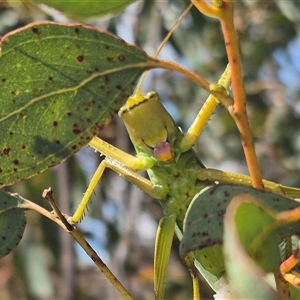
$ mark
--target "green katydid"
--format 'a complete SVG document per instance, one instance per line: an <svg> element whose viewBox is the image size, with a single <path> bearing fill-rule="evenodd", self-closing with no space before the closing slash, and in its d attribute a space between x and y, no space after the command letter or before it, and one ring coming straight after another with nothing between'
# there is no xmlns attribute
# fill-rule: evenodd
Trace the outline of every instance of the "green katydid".
<svg viewBox="0 0 300 300"><path fill-rule="evenodd" d="M162 205L165 215L160 221L157 233L155 250L154 275L154 284L156 299L162 299L164 295L165 278L174 232L181 240L184 220L188 208L195 195L209 185L213 185L216 181L247 186L252 186L250 177L205 168L192 149L203 128L219 102L214 96L210 96L186 134L182 133L161 103L157 94L153 91L145 95L140 93L140 87L138 87L135 95L129 98L126 103L119 111L119 115L123 120L138 156L130 155L96 137L88 144L106 157L96 171L84 196L77 210L69 222L76 224L81 218L92 194L106 167L114 170L154 198L158 199ZM283 186L264 180L263 184L267 190L277 193L284 194L292 198L300 196L300 190ZM199 299L199 289L193 254L185 257L185 262L193 278L194 299ZM212 91L227 93L230 86L230 69L227 67L218 84L210 86ZM134 171L147 171L150 178L149 180L139 175ZM214 260L216 255L208 253L208 260Z"/></svg>
<svg viewBox="0 0 300 300"><path fill-rule="evenodd" d="M113 169L153 197L159 200L163 207L165 215L161 220L157 235L155 254L155 289L157 298L163 298L166 271L174 230L179 238L182 236L183 222L187 211L194 196L206 186L215 184L215 181L234 183L245 185L251 185L250 177L226 173L216 170L205 169L202 163L193 152L192 148L208 118L218 103L214 97L210 96L205 106L199 113L195 121L188 131L186 135L182 133L160 102L157 93L151 92L142 96L139 87L136 94L128 99L126 105L121 108L119 114L125 123L137 153L137 157L129 155L99 139L95 137L89 144L107 157L101 164L97 170L83 199L80 206L71 219L71 223L77 223L81 218L90 197L103 172L106 167ZM299 190L281 186L271 182L263 181L266 189L274 192L283 193L292 197L300 196ZM230 71L228 67L217 86L211 86L214 91L227 91L230 84ZM193 277L195 298L198 297L197 287L198 283L195 275L193 254L185 259ZM150 181L134 172L138 170L148 170Z"/></svg>
<svg viewBox="0 0 300 300"><path fill-rule="evenodd" d="M163 299L166 271L175 228L179 238L181 235L185 214L193 197L205 187L214 184L215 181L245 185L251 186L251 181L249 177L219 171L205 168L192 149L195 140L199 135L204 124L218 102L213 96L209 96L208 103L199 113L196 120L190 129L188 135L183 134L161 103L157 94L153 91L143 96L138 89L135 95L129 98L126 103L119 111L119 116L124 120L127 130L138 156L130 155L96 137L90 142L90 146L106 156L96 171L84 196L81 203L71 220L72 223L77 223L81 219L90 197L103 172L106 167L114 170L154 198L159 200L163 208L165 215L160 222L156 240L155 255L155 277L154 281L156 298ZM291 197L299 196L300 191L296 189L282 186L268 181L264 181L265 188L270 191L281 193ZM227 90L230 84L230 71L228 66L219 82L219 89L221 85ZM197 286L192 259L186 262L190 267L196 286ZM134 171L147 170L150 180L143 177ZM197 298L198 291L193 292Z"/></svg>

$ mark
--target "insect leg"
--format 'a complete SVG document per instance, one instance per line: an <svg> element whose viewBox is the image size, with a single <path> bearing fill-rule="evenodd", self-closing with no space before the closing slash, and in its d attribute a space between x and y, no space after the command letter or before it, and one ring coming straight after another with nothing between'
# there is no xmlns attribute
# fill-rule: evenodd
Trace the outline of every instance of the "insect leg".
<svg viewBox="0 0 300 300"><path fill-rule="evenodd" d="M202 181L206 181L207 180L213 182L217 181L221 183L234 184L252 187L252 182L250 176L238 174L230 172L220 171L222 170L213 169L207 168L209 169L200 169L198 173L197 178ZM265 190L292 198L300 198L300 189L295 188L281 185L271 181L263 180L263 183Z"/></svg>
<svg viewBox="0 0 300 300"><path fill-rule="evenodd" d="M165 189L163 186L157 185L152 182L134 171L120 163L120 162L115 160L108 157L105 159L106 167L107 167L113 170L122 176L130 182L148 194L153 198L158 199L162 199L165 195Z"/></svg>
<svg viewBox="0 0 300 300"><path fill-rule="evenodd" d="M172 214L173 215L165 216L160 220L157 232L156 238L154 258L154 281L155 299L159 300L164 298L164 294L166 275L167 268L169 260L174 233L175 224L176 220L176 215Z"/></svg>
<svg viewBox="0 0 300 300"><path fill-rule="evenodd" d="M184 259L183 263L186 267L191 275L193 287L193 300L199 300L200 298L200 288L197 269L195 265L196 258L194 257L194 253L189 253ZM175 232L179 240L181 240L183 235L176 223L175 225Z"/></svg>
<svg viewBox="0 0 300 300"><path fill-rule="evenodd" d="M97 137L95 137L90 141L89 145L102 154L113 159L114 160L119 162L124 166L132 170L137 171L144 171L151 168L154 164L155 162L152 157L140 156L134 156L129 154L125 152Z"/></svg>
<svg viewBox="0 0 300 300"><path fill-rule="evenodd" d="M81 220L92 194L96 186L100 180L106 167L115 171L132 183L144 191L152 197L157 199L161 198L163 190L161 187L156 185L149 180L140 175L128 168L119 163L119 162L107 157L101 162L93 176L87 189L76 211L72 217L69 223L76 224Z"/></svg>
<svg viewBox="0 0 300 300"><path fill-rule="evenodd" d="M199 112L194 121L181 141L179 146L182 152L184 152L192 148L194 144L195 144L203 129L207 123L215 109L220 102L216 97L211 94L207 99L205 103ZM230 69L228 65L216 85L211 85L211 91L218 92L226 93L231 83L231 74Z"/></svg>
<svg viewBox="0 0 300 300"><path fill-rule="evenodd" d="M70 222L71 224L75 224L79 222L82 218L84 214L86 208L93 192L96 186L101 178L104 171L107 166L105 160L103 160L98 167L92 178L86 191L79 205L76 210L76 211L71 218Z"/></svg>

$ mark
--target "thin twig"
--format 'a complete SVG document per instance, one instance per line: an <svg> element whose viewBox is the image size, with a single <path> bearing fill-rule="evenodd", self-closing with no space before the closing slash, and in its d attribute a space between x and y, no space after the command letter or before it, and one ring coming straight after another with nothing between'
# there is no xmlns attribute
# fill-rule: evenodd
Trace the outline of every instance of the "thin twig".
<svg viewBox="0 0 300 300"><path fill-rule="evenodd" d="M233 0L223 0L222 4L219 0L217 6L210 6L204 1L196 0L192 0L195 6L203 13L215 18L219 19L222 27L228 60L231 70L231 74L232 86L234 101L233 105L225 105L231 115L234 119L240 133L243 148L253 187L259 189L263 189L262 176L256 155L251 131L246 109L246 99L242 71L242 64L238 45L238 41L233 20ZM221 101L223 104L222 98L219 98Z"/></svg>
<svg viewBox="0 0 300 300"><path fill-rule="evenodd" d="M43 197L48 200L48 201L55 212L55 215L37 204L18 195L23 201L19 208L34 210L45 216L59 225L63 229L73 236L76 241L83 249L89 256L98 268L106 277L126 300L133 300L133 298L126 289L110 270L86 240L83 235L79 232L77 228L69 223L63 214L62 214L57 206L53 197L53 192L51 188L43 190Z"/></svg>
<svg viewBox="0 0 300 300"><path fill-rule="evenodd" d="M44 198L47 200L57 216L61 221L70 233L74 228L74 226L73 226L67 221L65 217L61 212L57 206L54 200L53 196L53 192L51 187L48 187L50 188L44 190L42 196Z"/></svg>

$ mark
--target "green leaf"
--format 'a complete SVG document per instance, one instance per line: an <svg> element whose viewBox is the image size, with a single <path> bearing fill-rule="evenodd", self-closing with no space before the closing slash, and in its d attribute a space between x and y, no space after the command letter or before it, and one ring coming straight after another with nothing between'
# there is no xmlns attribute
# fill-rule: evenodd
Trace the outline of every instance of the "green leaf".
<svg viewBox="0 0 300 300"><path fill-rule="evenodd" d="M26 225L25 210L19 207L20 204L22 204L22 199L13 194L9 194L4 192L5 191L0 190L0 241L1 239L0 248L0 257L4 256L11 252L13 248L17 246L21 239Z"/></svg>
<svg viewBox="0 0 300 300"><path fill-rule="evenodd" d="M195 265L198 270L203 277L211 287L215 290L216 284L225 272L225 267L222 246L217 244L209 247L194 251Z"/></svg>
<svg viewBox="0 0 300 300"><path fill-rule="evenodd" d="M275 212L270 210L268 207L263 205L263 203L255 201L257 199L249 194L242 194L233 199L240 199L239 206L235 208L234 216L234 221L239 238L241 243L253 260L257 263L267 272L275 271L281 263L281 257L279 247L280 240L275 231L281 225L276 218ZM226 219L231 217L229 213L227 214Z"/></svg>
<svg viewBox="0 0 300 300"><path fill-rule="evenodd" d="M289 290L291 295L291 299L300 299L300 289L290 284L289 285Z"/></svg>
<svg viewBox="0 0 300 300"><path fill-rule="evenodd" d="M265 274L249 256L245 249L251 245L252 239L256 238L255 233L259 235L269 226L273 226L277 221L274 214L260 202L255 201L253 196L250 195L251 201L245 199L244 195L235 198L231 203L228 208L225 219L224 250L226 268L232 289L237 293L236 297L242 299L280 299L275 290L271 288L265 279ZM280 252L277 244L275 234L271 234L260 248L260 253L271 251L269 256L278 261L278 257L274 258L274 252ZM248 223L252 216L252 222ZM269 260L265 254L264 258ZM262 257L258 258L262 261Z"/></svg>
<svg viewBox="0 0 300 300"><path fill-rule="evenodd" d="M0 62L0 100L1 104L0 119L1 140L0 145L0 186L10 185L16 182L34 175L62 161L85 146L111 119L114 114L131 94L138 78L144 72L146 63L152 60L143 51L110 34L82 25L62 25L54 23L32 24L5 36L2 40Z"/></svg>
<svg viewBox="0 0 300 300"><path fill-rule="evenodd" d="M114 1L92 0L83 0L85 1L79 0L66 1L48 0L34 0L32 2L45 4L58 10L68 15L75 17L86 18L95 16L99 16L108 14L113 15L120 13L130 4L137 0L122 0Z"/></svg>
<svg viewBox="0 0 300 300"><path fill-rule="evenodd" d="M196 195L191 203L187 212L184 227L183 237L180 244L180 256L184 257L191 252L196 251L196 258L203 267L205 269L218 278L219 278L225 273L224 263L221 248L212 246L223 244L224 222L224 217L227 207L233 198L241 194L250 195L278 212L293 209L299 206L299 203L291 199L275 194L269 192L261 191L252 188L234 185L218 185L208 189ZM291 235L300 233L300 222L296 222L287 225L277 230L278 235L282 239ZM250 217L251 224L256 221Z"/></svg>

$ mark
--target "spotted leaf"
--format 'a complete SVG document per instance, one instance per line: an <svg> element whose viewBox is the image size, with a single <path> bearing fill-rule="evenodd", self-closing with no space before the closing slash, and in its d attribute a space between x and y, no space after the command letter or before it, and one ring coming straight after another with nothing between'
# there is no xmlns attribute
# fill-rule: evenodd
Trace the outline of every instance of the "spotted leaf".
<svg viewBox="0 0 300 300"><path fill-rule="evenodd" d="M233 198L242 194L245 200L249 195L275 211L279 212L293 209L298 207L299 203L291 199L275 194L269 192L261 191L248 187L233 185L219 185L209 188L195 196L187 212L185 220L183 235L180 245L180 254L183 258L192 251L196 251L196 257L203 269L207 271L214 276L212 284L220 278L225 272L225 265L222 251L224 228L224 216L227 208ZM294 223L286 224L285 226L278 228L277 233L280 240L293 234L300 235L300 222ZM248 221L256 222L255 216L251 219L250 213ZM274 267L270 262L266 262L267 266ZM242 230L246 231L250 228L243 226Z"/></svg>
<svg viewBox="0 0 300 300"><path fill-rule="evenodd" d="M143 51L106 32L82 25L63 25L55 23L36 23L22 28L3 37L1 41L0 72L0 100L1 104L0 117L0 187L11 184L34 175L62 161L85 146L111 119L114 114L131 94L138 78L147 67L147 62L153 61Z"/></svg>
<svg viewBox="0 0 300 300"><path fill-rule="evenodd" d="M0 257L4 256L11 252L13 248L17 246L21 239L26 225L25 210L19 207L20 204L22 204L22 199L13 194L9 194L4 192L5 191L0 190L0 252Z"/></svg>

